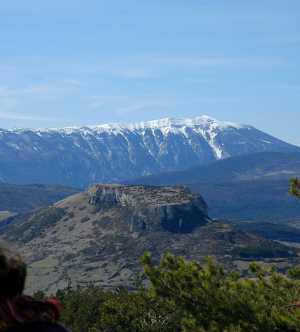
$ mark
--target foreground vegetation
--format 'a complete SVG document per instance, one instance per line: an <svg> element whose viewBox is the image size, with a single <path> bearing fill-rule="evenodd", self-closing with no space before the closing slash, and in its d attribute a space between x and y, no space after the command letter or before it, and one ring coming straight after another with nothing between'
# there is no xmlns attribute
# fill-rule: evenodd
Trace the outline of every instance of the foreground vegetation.
<svg viewBox="0 0 300 332"><path fill-rule="evenodd" d="M249 332L300 331L300 268L294 268L287 276L273 270L269 271L263 270L260 266L252 264L249 272L251 277L243 280L237 273L227 272L219 265L210 259L202 266L195 262L186 261L182 258L166 254L158 266L154 265L149 254L145 254L142 261L146 275L150 281L149 287L131 293L125 290L107 291L93 285L84 288L68 289L57 293L64 306L62 322L74 332L88 331L93 332L167 332L171 331L196 332Z"/></svg>

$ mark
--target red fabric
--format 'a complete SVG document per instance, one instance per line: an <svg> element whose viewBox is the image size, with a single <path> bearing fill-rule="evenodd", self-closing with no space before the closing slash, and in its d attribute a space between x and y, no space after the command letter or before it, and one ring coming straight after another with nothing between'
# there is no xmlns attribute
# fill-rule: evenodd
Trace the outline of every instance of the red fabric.
<svg viewBox="0 0 300 332"><path fill-rule="evenodd" d="M63 307L60 301L56 298L51 298L47 300L46 303L50 304L52 306L55 316L55 321L58 321L60 316L60 314L63 309Z"/></svg>

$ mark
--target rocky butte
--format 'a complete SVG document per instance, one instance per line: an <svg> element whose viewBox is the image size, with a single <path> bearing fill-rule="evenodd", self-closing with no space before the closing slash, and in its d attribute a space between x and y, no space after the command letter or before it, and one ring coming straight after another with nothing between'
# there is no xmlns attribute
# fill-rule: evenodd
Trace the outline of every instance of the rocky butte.
<svg viewBox="0 0 300 332"><path fill-rule="evenodd" d="M292 259L297 255L287 247L252 234L239 231L229 224L213 221L209 218L206 204L199 194L195 194L183 187L158 187L134 185L130 186L112 185L96 185L84 192L73 195L48 207L12 217L4 223L0 223L0 240L11 242L29 263L29 278L27 286L29 292L40 290L46 290L51 293L70 284L74 285L84 285L91 282L101 286L113 288L122 286L130 288L137 284L141 271L140 258L146 250L151 252L156 262L165 251L199 261L211 254L226 264L227 268L235 268L235 264L243 259L243 255L260 255L261 251L265 257Z"/></svg>
<svg viewBox="0 0 300 332"><path fill-rule="evenodd" d="M89 200L89 204L95 206L98 211L114 208L122 208L127 210L130 215L128 219L128 226L130 231L161 231L165 230L176 233L186 233L191 232L198 226L206 224L209 220L207 206L205 202L199 194L191 193L189 189L182 187L127 186L117 185L96 185L88 190Z"/></svg>

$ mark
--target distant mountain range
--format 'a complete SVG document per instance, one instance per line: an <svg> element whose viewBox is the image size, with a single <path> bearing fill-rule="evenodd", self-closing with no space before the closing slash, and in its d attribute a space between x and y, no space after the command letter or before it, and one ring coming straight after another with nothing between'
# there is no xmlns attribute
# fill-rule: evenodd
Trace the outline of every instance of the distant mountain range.
<svg viewBox="0 0 300 332"><path fill-rule="evenodd" d="M300 176L300 153L284 153L264 152L260 153L240 156L217 161L208 165L194 167L184 171L164 173L127 181L127 183L135 184L156 185L186 185L192 190L202 194L210 207L210 215L217 218L223 218L233 220L280 221L284 221L300 219L300 202L287 193L290 178L294 176Z"/></svg>
<svg viewBox="0 0 300 332"><path fill-rule="evenodd" d="M78 128L50 129L31 129L0 130L0 181L8 183L23 184L37 183L50 184L60 184L78 187L85 187L90 184L99 182L110 183L136 177L164 172L181 170L198 165L204 165L221 159L253 153L270 151L281 152L300 152L300 148L284 142L250 126L236 124L229 122L222 122L206 116L190 119L166 119L134 124L111 124Z"/></svg>

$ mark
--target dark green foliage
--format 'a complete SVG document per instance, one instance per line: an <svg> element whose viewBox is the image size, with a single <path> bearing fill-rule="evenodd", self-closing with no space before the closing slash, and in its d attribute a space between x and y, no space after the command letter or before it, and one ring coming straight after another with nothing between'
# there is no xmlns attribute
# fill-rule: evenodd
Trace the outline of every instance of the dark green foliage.
<svg viewBox="0 0 300 332"><path fill-rule="evenodd" d="M130 293L124 289L116 292L104 291L100 288L92 286L84 287L86 288L68 289L57 293L58 298L62 301L64 308L62 318L62 322L74 332L88 331L115 332L132 332L136 331L151 332L171 332L175 331L176 325L176 317L174 308L167 306L167 303L153 297L150 293L143 290L135 293Z"/></svg>
<svg viewBox="0 0 300 332"><path fill-rule="evenodd" d="M188 331L259 331L263 332L284 331L300 331L300 313L297 306L300 296L300 285L298 281L294 281L273 271L267 273L257 266L251 266L255 279L240 279L236 273L225 273L222 267L217 265L210 259L202 266L195 262L188 262L170 255L165 256L158 267L153 266L149 255L145 255L143 259L145 270L152 284L152 290L155 297L163 299L175 307L181 320L181 331Z"/></svg>
<svg viewBox="0 0 300 332"><path fill-rule="evenodd" d="M293 196L298 197L296 198L300 198L300 182L299 178L295 177L290 180L290 182L289 193Z"/></svg>
<svg viewBox="0 0 300 332"><path fill-rule="evenodd" d="M125 290L113 291L105 291L95 286L73 289L69 288L57 294L63 303L65 309L62 318L63 323L74 332L185 332L272 332L276 331L295 332L300 331L300 314L299 305L300 293L299 268L293 269L288 277L273 270L265 271L258 265L252 264L249 272L253 278L243 279L236 273L225 272L223 268L210 259L203 266L194 261L188 262L182 258L169 255L165 255L158 266L153 265L150 254L145 254L142 260L146 276L150 281L149 287L132 293Z"/></svg>
<svg viewBox="0 0 300 332"><path fill-rule="evenodd" d="M137 293L129 293L125 291L116 294L105 303L100 313L100 319L97 325L99 331L130 332L135 331L154 332L159 331L163 332L174 331L176 328L176 312L173 307L168 306L166 302L160 300L153 297L147 292L142 291Z"/></svg>
<svg viewBox="0 0 300 332"><path fill-rule="evenodd" d="M291 269L290 269L288 274L290 278L296 279L300 279L300 266L296 266L294 267Z"/></svg>
<svg viewBox="0 0 300 332"><path fill-rule="evenodd" d="M72 332L93 331L93 327L95 326L99 319L100 309L110 296L110 293L105 293L102 289L92 286L88 286L90 287L73 289L69 288L63 291L58 291L57 296L61 301L64 307L62 318L62 322L67 326L71 328Z"/></svg>

